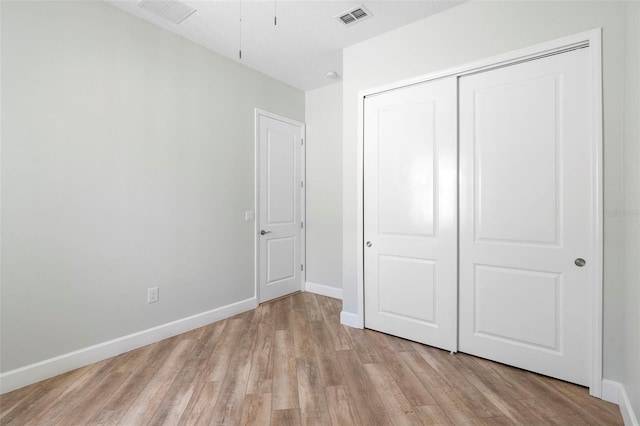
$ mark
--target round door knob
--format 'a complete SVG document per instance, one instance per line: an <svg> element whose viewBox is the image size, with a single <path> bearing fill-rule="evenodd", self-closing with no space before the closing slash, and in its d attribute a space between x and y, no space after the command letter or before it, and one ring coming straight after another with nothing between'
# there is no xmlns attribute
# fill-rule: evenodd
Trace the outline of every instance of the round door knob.
<svg viewBox="0 0 640 426"><path fill-rule="evenodd" d="M576 266L581 267L585 266L586 265L586 261L582 258L577 258L574 263L575 263Z"/></svg>
<svg viewBox="0 0 640 426"><path fill-rule="evenodd" d="M373 244L369 241L367 241L366 244L367 247L371 247L372 245Z"/></svg>

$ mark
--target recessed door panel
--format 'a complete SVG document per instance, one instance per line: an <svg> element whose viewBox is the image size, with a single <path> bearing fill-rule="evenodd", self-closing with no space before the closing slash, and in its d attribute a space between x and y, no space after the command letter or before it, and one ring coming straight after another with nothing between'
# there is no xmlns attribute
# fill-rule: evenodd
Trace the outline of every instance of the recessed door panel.
<svg viewBox="0 0 640 426"><path fill-rule="evenodd" d="M296 156L299 143L295 135L285 131L290 129L268 128L267 133L266 155L267 179L266 185L268 193L267 202L267 225L293 223L296 219L295 211L297 196L300 186L295 184L297 163Z"/></svg>
<svg viewBox="0 0 640 426"><path fill-rule="evenodd" d="M380 199L379 225L381 234L418 235L432 236L434 232L435 204L434 194L436 185L434 171L434 102L419 102L406 105L395 106L380 110L378 118L379 124L378 154Z"/></svg>
<svg viewBox="0 0 640 426"><path fill-rule="evenodd" d="M474 334L493 339L506 341L514 344L527 345L534 349L559 351L559 336L560 326L559 319L563 316L561 303L562 293L560 274L526 270L476 265L474 281L474 297L475 303Z"/></svg>
<svg viewBox="0 0 640 426"><path fill-rule="evenodd" d="M436 263L428 260L394 256L379 256L379 303L378 312L383 315L412 320L435 325L436 278Z"/></svg>
<svg viewBox="0 0 640 426"><path fill-rule="evenodd" d="M591 303L589 287L591 268L595 262L592 207L593 164L592 99L587 48L462 77L459 82L460 140L460 223L459 344L462 351L583 385L589 385L589 328ZM578 258L586 259L586 265L580 267L574 262Z"/></svg>
<svg viewBox="0 0 640 426"><path fill-rule="evenodd" d="M364 175L365 327L450 350L456 351L457 226L456 217L456 187L457 165L456 126L456 78L450 78L404 88L365 98L364 154L365 160Z"/></svg>
<svg viewBox="0 0 640 426"><path fill-rule="evenodd" d="M288 279L295 278L295 266L294 268L296 242L294 237L286 237L284 238L272 238L267 241L267 285L272 285Z"/></svg>
<svg viewBox="0 0 640 426"><path fill-rule="evenodd" d="M558 169L562 145L561 113L559 92L561 84L559 75L552 75L512 84L506 83L474 92L475 182L475 196L477 200L476 227L478 240L498 240L502 242L556 244L558 235L558 217L561 199ZM513 102L514 99L527 99L527 102ZM509 167L502 165L507 160Z"/></svg>

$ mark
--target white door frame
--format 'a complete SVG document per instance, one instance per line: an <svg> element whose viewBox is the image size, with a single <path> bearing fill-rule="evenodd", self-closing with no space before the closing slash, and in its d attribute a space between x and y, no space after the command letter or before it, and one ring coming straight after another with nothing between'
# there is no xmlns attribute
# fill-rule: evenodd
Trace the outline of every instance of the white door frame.
<svg viewBox="0 0 640 426"><path fill-rule="evenodd" d="M364 328L364 235L363 231L364 217L364 174L364 101L365 97L386 91L441 78L453 76L461 76L534 59L581 47L589 46L590 64L594 97L592 107L594 144L592 152L594 175L592 185L592 196L595 201L593 209L595 244L595 257L593 279L589 286L592 300L590 330L590 362L591 368L590 395L602 398L603 318L603 207L603 126L602 85L602 29L598 28L593 30L510 52L453 68L361 91L358 96L357 182L358 203L357 210L357 301L358 305L357 320L349 325Z"/></svg>
<svg viewBox="0 0 640 426"><path fill-rule="evenodd" d="M306 125L298 121L257 108L255 108L254 119L254 144L255 148L254 161L254 171L255 175L254 196L255 215L254 228L254 251L255 255L254 272L254 296L257 302L260 303L260 233L259 225L260 211L260 143L259 120L260 116L266 117L284 122L301 128L302 139L301 144L300 159L302 187L300 188L301 218L303 225L301 231L301 262L302 266L301 277L300 290L304 290L304 284L306 280L306 170Z"/></svg>

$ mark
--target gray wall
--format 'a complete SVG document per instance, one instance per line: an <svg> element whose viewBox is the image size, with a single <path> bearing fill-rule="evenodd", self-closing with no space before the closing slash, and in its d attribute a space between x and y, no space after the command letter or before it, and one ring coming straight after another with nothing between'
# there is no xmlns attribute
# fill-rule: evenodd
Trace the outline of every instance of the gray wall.
<svg viewBox="0 0 640 426"><path fill-rule="evenodd" d="M624 205L625 215L616 219L624 223L624 340L624 367L622 379L636 415L640 417L640 221L640 2L627 2L627 8L625 13L627 33L626 44L627 57L625 103L624 185Z"/></svg>
<svg viewBox="0 0 640 426"><path fill-rule="evenodd" d="M603 28L603 50L605 161L605 209L621 209L623 205L623 149L625 82L625 2L556 1L552 2L524 1L513 2L497 1L471 1L431 17L344 49L343 106L344 110L343 151L343 289L344 310L349 313L357 313L357 252L358 242L356 237L357 203L357 99L358 91L399 80L444 69L599 27ZM627 373L621 359L625 339L630 337L624 333L624 297L625 285L631 290L631 284L625 284L623 275L623 219L612 217L605 217L604 372L606 378L622 381ZM626 302L634 313L640 311L640 303L637 298ZM629 280L637 282L634 270L628 272ZM627 368L638 368L637 356ZM640 48L636 40L626 50ZM637 187L631 186L628 192L633 192ZM637 140L630 145L637 147Z"/></svg>
<svg viewBox="0 0 640 426"><path fill-rule="evenodd" d="M342 289L342 116L342 83L338 83L306 92L306 122L307 144L306 150L307 160L307 205L306 218L308 226L306 231L307 245L307 282Z"/></svg>
<svg viewBox="0 0 640 426"><path fill-rule="evenodd" d="M304 121L304 93L224 58L100 1L2 2L2 171L1 372L7 371L125 335L253 297L254 293L254 224L244 222L244 210L254 210L254 107ZM146 292L151 285L160 287L160 303L146 304Z"/></svg>

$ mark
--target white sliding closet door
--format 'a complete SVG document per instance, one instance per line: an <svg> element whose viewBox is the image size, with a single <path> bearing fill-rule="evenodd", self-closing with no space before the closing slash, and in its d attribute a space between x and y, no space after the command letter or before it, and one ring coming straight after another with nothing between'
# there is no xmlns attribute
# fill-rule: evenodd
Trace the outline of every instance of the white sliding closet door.
<svg viewBox="0 0 640 426"><path fill-rule="evenodd" d="M465 352L583 385L590 383L591 269L594 262L593 207L593 152L592 91L588 48L561 54L462 77L459 82L460 134L460 274L459 350Z"/></svg>
<svg viewBox="0 0 640 426"><path fill-rule="evenodd" d="M406 87L365 98L364 159L364 197L365 327L449 350L456 351L457 303L457 229L456 78L449 78Z"/></svg>

